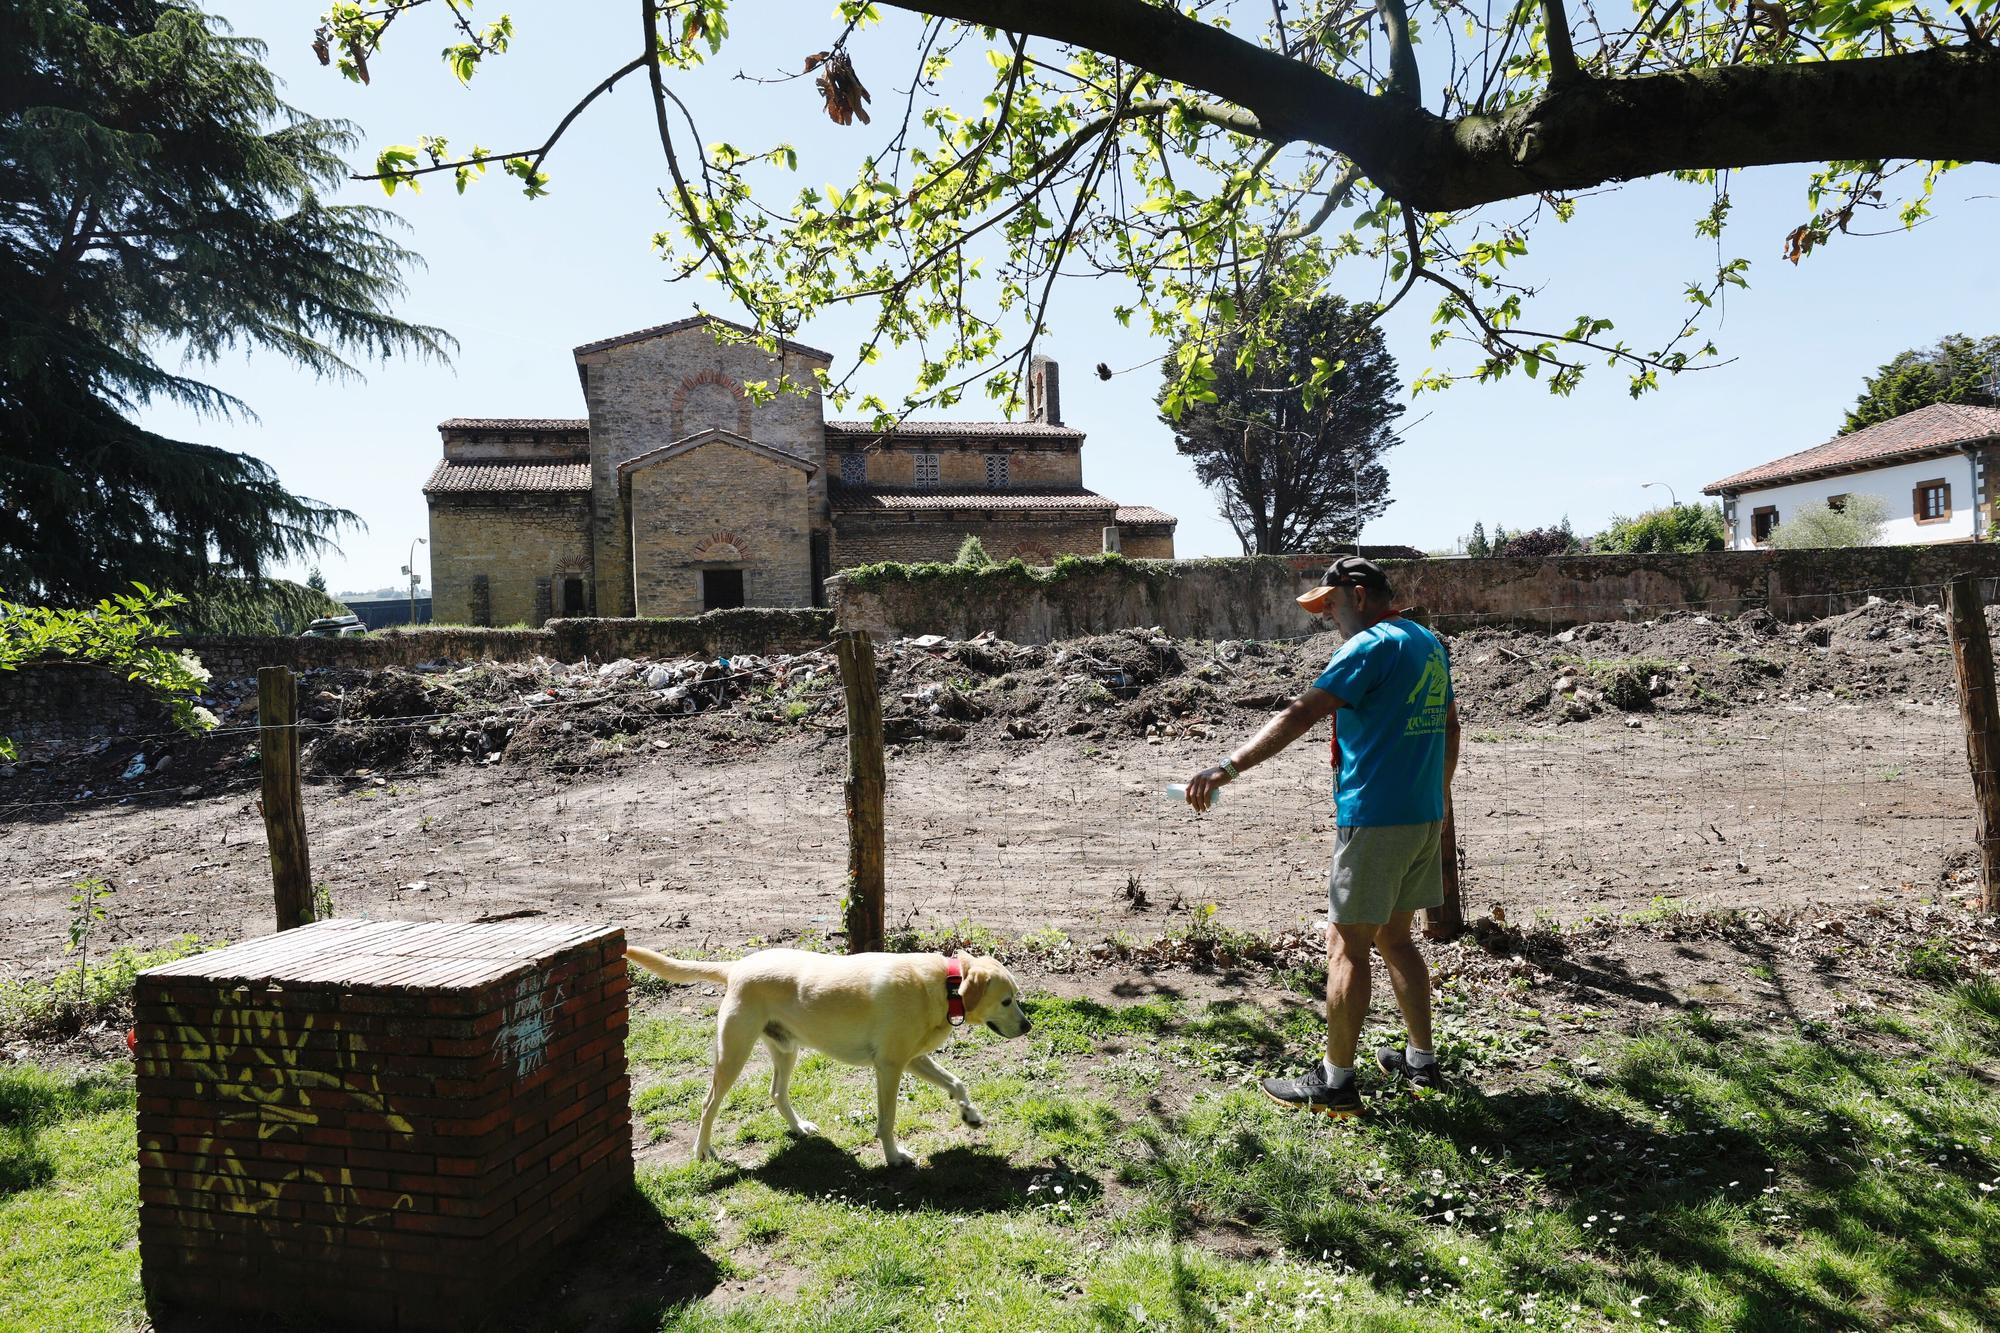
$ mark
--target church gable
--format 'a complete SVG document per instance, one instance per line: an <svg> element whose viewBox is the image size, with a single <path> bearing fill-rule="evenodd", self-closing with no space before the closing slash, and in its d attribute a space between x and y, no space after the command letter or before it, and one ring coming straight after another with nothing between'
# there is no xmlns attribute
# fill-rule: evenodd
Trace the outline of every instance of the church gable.
<svg viewBox="0 0 2000 1333"><path fill-rule="evenodd" d="M767 461L798 469L809 475L817 470L816 465L791 453L761 443L725 429L708 429L630 459L618 465L618 473L624 478L641 469L672 461L709 446L720 446L742 450Z"/></svg>

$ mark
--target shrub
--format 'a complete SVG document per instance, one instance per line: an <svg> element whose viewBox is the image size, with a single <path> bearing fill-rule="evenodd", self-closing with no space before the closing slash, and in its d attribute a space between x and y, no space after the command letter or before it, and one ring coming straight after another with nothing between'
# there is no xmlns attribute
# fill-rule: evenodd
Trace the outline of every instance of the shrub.
<svg viewBox="0 0 2000 1333"><path fill-rule="evenodd" d="M159 950L141 951L125 946L87 967L81 962L60 972L48 982L26 981L0 981L0 1038L47 1036L76 1031L93 1023L123 1019L129 1012L136 975L149 968L219 947L222 942L209 943L190 933Z"/></svg>
<svg viewBox="0 0 2000 1333"><path fill-rule="evenodd" d="M1591 540L1592 550L1604 553L1694 553L1723 550L1726 545L1726 531L1720 506L1700 504L1674 504L1629 518L1615 515L1609 527Z"/></svg>
<svg viewBox="0 0 2000 1333"><path fill-rule="evenodd" d="M960 567L983 568L991 566L995 563L987 553L978 537L969 534L964 539L955 556L953 564Z"/></svg>
<svg viewBox="0 0 2000 1333"><path fill-rule="evenodd" d="M1842 508L1808 507L1790 517L1782 517L1770 537L1771 545L1780 549L1812 549L1863 547L1880 544L1887 507L1878 497L1860 494L1847 496Z"/></svg>
<svg viewBox="0 0 2000 1333"><path fill-rule="evenodd" d="M1544 527L1519 532L1499 534L1491 545L1494 556L1539 557L1568 554L1579 550L1580 542L1564 527Z"/></svg>

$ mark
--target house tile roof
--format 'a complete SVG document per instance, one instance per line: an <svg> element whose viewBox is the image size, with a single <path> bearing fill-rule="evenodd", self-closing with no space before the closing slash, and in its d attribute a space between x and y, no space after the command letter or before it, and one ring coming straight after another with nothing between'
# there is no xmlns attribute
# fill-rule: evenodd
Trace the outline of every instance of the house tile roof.
<svg viewBox="0 0 2000 1333"><path fill-rule="evenodd" d="M1070 427L1054 426L1039 422L1020 422L904 421L888 431L888 437L979 437L1020 436L1071 439L1082 439L1086 432ZM871 440L884 435L871 422L827 420L824 425L828 439Z"/></svg>
<svg viewBox="0 0 2000 1333"><path fill-rule="evenodd" d="M1114 501L1085 489L915 490L856 485L833 481L828 488L831 507L840 512L905 511L968 509L1043 511L1077 511L1101 513L1117 509Z"/></svg>
<svg viewBox="0 0 2000 1333"><path fill-rule="evenodd" d="M437 466L423 488L425 495L481 493L486 494L588 492L591 486L589 464L583 462L544 464L461 462L442 460Z"/></svg>
<svg viewBox="0 0 2000 1333"><path fill-rule="evenodd" d="M579 345L573 349L573 355L580 356L614 347L670 334L701 325L709 324L720 325L745 334L756 335L760 331L736 322L705 314L687 318ZM776 341L783 349L829 362L833 359L830 353L782 338Z"/></svg>
<svg viewBox="0 0 2000 1333"><path fill-rule="evenodd" d="M439 431L474 432L478 431L499 432L586 432L590 423L587 418L452 418L438 423Z"/></svg>
<svg viewBox="0 0 2000 1333"><path fill-rule="evenodd" d="M1706 495L1766 487L1811 477L1858 471L1944 452L1960 445L2000 436L2000 409L1956 404L1933 404L1716 481L1703 488Z"/></svg>
<svg viewBox="0 0 2000 1333"><path fill-rule="evenodd" d="M1121 526L1156 524L1177 525L1177 517L1157 509L1145 506L1120 506L1116 513L1116 523Z"/></svg>

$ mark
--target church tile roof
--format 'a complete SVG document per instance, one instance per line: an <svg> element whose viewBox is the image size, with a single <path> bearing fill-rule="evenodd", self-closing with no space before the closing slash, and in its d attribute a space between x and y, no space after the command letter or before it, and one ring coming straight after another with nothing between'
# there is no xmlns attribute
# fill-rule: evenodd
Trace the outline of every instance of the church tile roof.
<svg viewBox="0 0 2000 1333"><path fill-rule="evenodd" d="M423 488L425 495L589 492L591 485L589 463L523 463L458 462L442 459Z"/></svg>
<svg viewBox="0 0 2000 1333"><path fill-rule="evenodd" d="M921 490L857 485L835 481L829 483L830 506L839 513L975 509L1031 511L1062 511L1103 513L1117 508L1115 501L1082 488Z"/></svg>

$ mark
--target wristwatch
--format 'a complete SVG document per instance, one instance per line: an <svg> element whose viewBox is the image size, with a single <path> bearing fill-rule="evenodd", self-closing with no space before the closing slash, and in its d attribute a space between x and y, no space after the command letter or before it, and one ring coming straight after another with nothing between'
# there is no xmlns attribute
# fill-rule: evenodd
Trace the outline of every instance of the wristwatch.
<svg viewBox="0 0 2000 1333"><path fill-rule="evenodd" d="M1225 757L1218 766L1232 781L1240 776L1240 772L1237 766L1231 758Z"/></svg>

